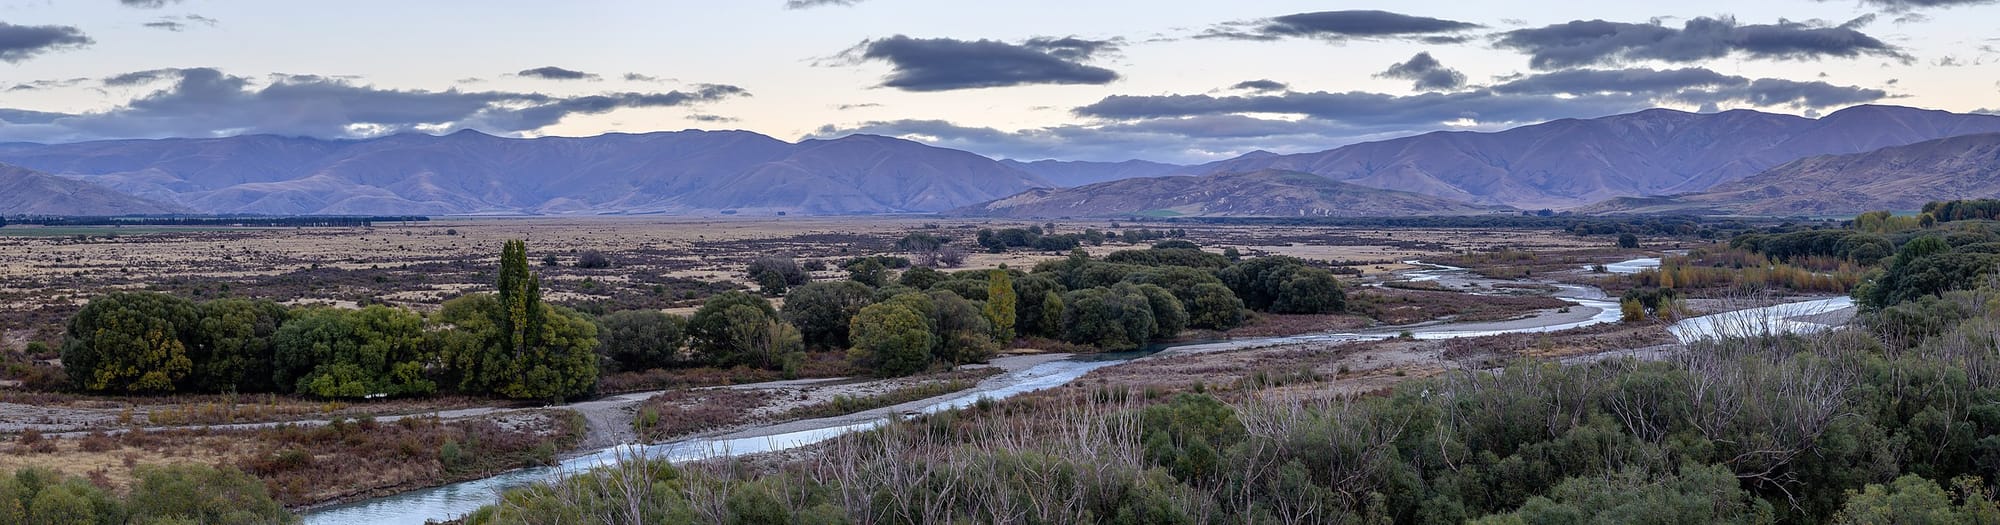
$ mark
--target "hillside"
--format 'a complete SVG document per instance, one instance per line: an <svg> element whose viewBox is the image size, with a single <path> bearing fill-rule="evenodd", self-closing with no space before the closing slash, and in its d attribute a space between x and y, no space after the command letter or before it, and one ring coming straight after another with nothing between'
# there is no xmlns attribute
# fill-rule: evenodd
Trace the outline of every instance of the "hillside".
<svg viewBox="0 0 2000 525"><path fill-rule="evenodd" d="M1131 178L1163 176L1177 174L1188 168L1184 166L1139 160L1129 160L1121 162L1101 162L1046 160L1027 162L1003 160L1004 165L1042 177L1059 187L1072 187Z"/></svg>
<svg viewBox="0 0 2000 525"><path fill-rule="evenodd" d="M1280 169L1305 172L1364 186L1406 191L1477 203L1503 204L1524 208L1560 208L1578 206L1619 197L1660 195L1700 191L1809 156L1855 153L1966 134L2000 132L2000 116L1963 114L1889 106L1856 106L1816 119L1743 110L1704 114L1657 109L1587 120L1567 119L1495 132L1439 132L1398 139L1352 145L1316 153L1286 155L1254 154L1204 166L1211 173Z"/></svg>
<svg viewBox="0 0 2000 525"><path fill-rule="evenodd" d="M743 131L694 131L516 139L465 131L443 136L404 134L356 142L256 135L210 139L127 140L50 145L0 143L0 160L96 183L124 192L209 213L342 214L698 213L734 210L752 213L854 214L941 211L1053 184L1041 178L970 153L884 137L863 135L791 143Z"/></svg>
<svg viewBox="0 0 2000 525"><path fill-rule="evenodd" d="M20 167L0 164L0 215L111 215L171 213L185 211L183 208L127 195L99 185L67 179Z"/></svg>
<svg viewBox="0 0 2000 525"><path fill-rule="evenodd" d="M1154 216L1229 216L1340 217L1412 215L1456 215L1492 212L1496 207L1476 206L1413 193L1368 188L1304 173L1276 170L1265 170L1248 173L1127 179L1066 189L1040 189L953 211L957 214L1027 218L1149 215Z"/></svg>
<svg viewBox="0 0 2000 525"><path fill-rule="evenodd" d="M1872 210L1915 210L1930 201L2000 197L2000 133L1961 136L1887 148L1856 154L1820 156L1797 160L1740 180L1720 185L1706 192L1645 199L1616 199L1581 210L1596 213L1642 213L1695 212L1781 216L1847 215Z"/></svg>

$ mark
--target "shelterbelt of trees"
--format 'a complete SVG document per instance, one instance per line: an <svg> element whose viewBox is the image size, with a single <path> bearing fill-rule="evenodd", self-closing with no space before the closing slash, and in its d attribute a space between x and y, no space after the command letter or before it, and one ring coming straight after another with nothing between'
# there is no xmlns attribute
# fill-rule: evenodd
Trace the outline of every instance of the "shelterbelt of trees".
<svg viewBox="0 0 2000 525"><path fill-rule="evenodd" d="M782 311L762 297L742 292L717 293L687 318L651 310L619 311L596 317L545 303L521 241L504 246L496 292L461 295L428 314L378 304L358 309L288 307L265 300L225 299L200 302L153 292L118 292L95 298L69 321L61 353L65 374L76 391L110 394L178 392L278 392L330 398L422 396L445 392L517 399L557 400L592 394L602 372L709 366L799 371L809 350L845 352L854 366L887 377L983 360L1020 337L1039 337L1107 350L1130 350L1190 328L1227 329L1242 323L1248 311L1331 314L1345 308L1345 292L1333 272L1289 257L1264 257L1241 261L1201 250L1186 241L1168 241L1157 248L1121 251L1097 261L1080 250L1026 272L1010 269L947 273L920 266L895 274L889 266L909 266L905 259L876 256L851 260L847 280L814 282L791 260L759 260L751 270L774 284L801 283L789 289Z"/></svg>
<svg viewBox="0 0 2000 525"><path fill-rule="evenodd" d="M1798 236L1872 233L1887 243L1853 291L1863 308L1855 324L1823 333L1708 340L1657 360L1615 359L1573 365L1523 360L1498 371L1470 370L1405 382L1379 395L1299 403L1297 385L1280 395L1259 395L1254 384L1224 385L1176 393L1122 388L1067 389L913 419L832 442L811 459L744 476L741 469L637 462L511 492L467 520L476 524L599 522L877 523L1483 523L2000 523L1994 483L2000 477L2000 285L1987 244L2000 230L2000 222L1966 218L1886 234L1858 229ZM1761 257L1785 259L1784 250L1758 252ZM1853 250L1823 256L1855 258Z"/></svg>

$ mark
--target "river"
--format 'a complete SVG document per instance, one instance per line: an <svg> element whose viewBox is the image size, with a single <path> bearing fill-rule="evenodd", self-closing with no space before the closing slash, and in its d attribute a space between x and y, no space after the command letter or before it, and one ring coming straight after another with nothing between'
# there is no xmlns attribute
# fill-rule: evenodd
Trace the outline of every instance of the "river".
<svg viewBox="0 0 2000 525"><path fill-rule="evenodd" d="M790 449L825 441L848 433L872 429L889 421L889 415L856 421L851 418L831 418L795 422L716 436L656 445L622 445L594 451L550 467L519 469L491 477L309 511L304 517L307 525L366 524L415 524L455 518L496 501L500 492L641 455L651 458L683 461ZM1618 305L1593 286L1559 285L1555 295L1578 304L1565 312L1549 312L1510 321L1439 324L1414 327L1178 344L1155 349L1162 353L1195 353L1300 343L1353 341L1397 337L1404 333L1421 340L1554 331L1618 321ZM1063 385L1089 372L1143 355L1138 353L1048 361L986 379L973 389L920 407L917 412L929 413L968 406L982 397L997 399ZM1802 302L1687 319L1669 329L1682 339L1741 334L1755 326L1764 330L1817 330L1826 326L1789 319L1849 305L1840 298ZM1437 280L1447 276L1469 279L1461 268L1418 263L1429 268L1406 273L1413 280ZM1622 265L1644 267L1644 262L1628 261Z"/></svg>

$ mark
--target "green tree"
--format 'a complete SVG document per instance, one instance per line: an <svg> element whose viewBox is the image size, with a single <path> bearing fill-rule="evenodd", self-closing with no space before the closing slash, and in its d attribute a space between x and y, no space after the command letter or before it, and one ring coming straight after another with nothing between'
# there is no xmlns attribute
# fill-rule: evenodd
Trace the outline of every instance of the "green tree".
<svg viewBox="0 0 2000 525"><path fill-rule="evenodd" d="M1685 466L1677 474L1651 475L1638 469L1631 469L1603 476L1568 479L1554 487L1547 496L1534 496L1513 513L1486 517L1474 522L1483 525L1537 524L1546 523L1643 523L1768 524L1776 521L1772 507L1741 488L1734 474L1724 466Z"/></svg>
<svg viewBox="0 0 2000 525"><path fill-rule="evenodd" d="M599 319L599 353L620 370L636 371L685 365L682 355L686 339L686 319L657 310L627 310L613 313Z"/></svg>
<svg viewBox="0 0 2000 525"><path fill-rule="evenodd" d="M766 299L742 292L732 291L712 296L689 318L687 330L692 347L703 364L714 365L726 365L740 362L744 354L756 346L756 341L738 338L752 327L761 326L768 320L777 319L779 315Z"/></svg>
<svg viewBox="0 0 2000 525"><path fill-rule="evenodd" d="M298 392L323 397L359 398L374 395L403 396L432 394L438 389L436 383L426 376L426 371L435 360L422 317L406 310L373 305L360 310L348 311L325 308L307 310L299 313L297 320L285 324L274 334L276 379L281 387L291 386Z"/></svg>
<svg viewBox="0 0 2000 525"><path fill-rule="evenodd" d="M223 299L200 304L199 308L201 319L195 343L189 350L196 367L192 381L199 390L230 392L267 392L275 389L272 378L275 349L273 337L281 325L289 318L290 312L283 306L267 300Z"/></svg>
<svg viewBox="0 0 2000 525"><path fill-rule="evenodd" d="M64 367L74 389L95 392L172 392L195 371L186 345L199 327L199 313L195 303L170 295L147 292L118 292L95 298L70 319L62 349Z"/></svg>
<svg viewBox="0 0 2000 525"><path fill-rule="evenodd" d="M1125 350L1138 348L1153 338L1158 327L1151 305L1146 296L1135 289L1092 288L1070 292L1061 300L1065 305L1064 314L1065 340L1075 343L1092 345L1109 350Z"/></svg>
<svg viewBox="0 0 2000 525"><path fill-rule="evenodd" d="M595 387L599 373L597 367L598 330L596 324L581 314L549 305L542 301L539 277L528 267L525 243L517 240L504 243L496 295L491 302L481 299L467 301L449 317L449 322L463 332L446 336L451 351L449 361L457 365L461 390L519 399L559 400L587 393ZM483 311L488 322L477 322ZM413 371L397 375L416 375Z"/></svg>
<svg viewBox="0 0 2000 525"><path fill-rule="evenodd" d="M1954 480L1956 494L1949 493L1932 481L1913 474L1899 477L1887 485L1869 484L1860 492L1849 491L1849 498L1834 522L1841 525L1880 524L2000 524L2000 510L1986 494L1981 481L1968 477Z"/></svg>
<svg viewBox="0 0 2000 525"><path fill-rule="evenodd" d="M851 280L862 283L874 288L884 287L888 281L888 270L877 257L865 257L847 266Z"/></svg>
<svg viewBox="0 0 2000 525"><path fill-rule="evenodd" d="M1338 312L1345 308L1345 295L1337 279L1327 270L1307 266L1301 259L1279 256L1253 258L1217 271L1217 277L1253 310L1281 313L1313 314Z"/></svg>
<svg viewBox="0 0 2000 525"><path fill-rule="evenodd" d="M1060 337L1062 331L1060 307L1050 319L1054 323L1045 323L1044 314L1047 298L1054 297L1060 300L1060 295L1066 291L1056 280L1047 275L1039 274L1031 274L1012 280L1016 299L1016 331L1018 335L1050 337Z"/></svg>
<svg viewBox="0 0 2000 525"><path fill-rule="evenodd" d="M830 281L811 283L793 290L786 298L782 311L783 318L795 326L809 347L843 349L850 347L849 328L851 319L864 307L873 303L873 291L863 284L853 281ZM908 273L929 269L917 268Z"/></svg>
<svg viewBox="0 0 2000 525"><path fill-rule="evenodd" d="M899 276L897 284L919 290L926 290L947 279L947 275L932 268L924 266L917 266L905 271Z"/></svg>
<svg viewBox="0 0 2000 525"><path fill-rule="evenodd" d="M1623 233L1618 236L1616 244L1618 248L1627 249L1634 249L1639 248L1639 241L1635 234L1629 233Z"/></svg>
<svg viewBox="0 0 2000 525"><path fill-rule="evenodd" d="M928 293L934 318L931 324L933 328L933 347L930 353L935 360L949 364L958 364L984 361L992 355L996 349L993 326L978 305L949 291L935 290Z"/></svg>
<svg viewBox="0 0 2000 525"><path fill-rule="evenodd" d="M1039 307L1039 327L1046 327L1045 335L1051 337L1058 337L1064 334L1065 329L1064 320L1067 312L1067 308L1063 295L1053 290L1043 292L1043 298Z"/></svg>
<svg viewBox="0 0 2000 525"><path fill-rule="evenodd" d="M1187 302L1188 325L1193 327L1220 330L1228 330L1241 324L1244 319L1244 302L1225 286L1219 283L1202 283L1194 286L1190 292L1192 296Z"/></svg>
<svg viewBox="0 0 2000 525"><path fill-rule="evenodd" d="M1018 313L1017 297L1013 286L1011 277L1005 269L989 271L987 297L982 311L992 327L995 339L1004 342L1012 342L1015 336L1015 326Z"/></svg>
<svg viewBox="0 0 2000 525"><path fill-rule="evenodd" d="M1189 322L1189 316L1179 299L1162 287L1149 284L1140 285L1122 284L1119 287L1130 287L1145 298L1156 323L1154 337L1171 337L1186 329Z"/></svg>
<svg viewBox="0 0 2000 525"><path fill-rule="evenodd" d="M933 345L932 331L926 323L925 316L904 302L886 302L865 307L853 318L850 331L854 344L849 357L859 366L873 370L878 375L892 377L920 372L929 366L931 359L930 350Z"/></svg>

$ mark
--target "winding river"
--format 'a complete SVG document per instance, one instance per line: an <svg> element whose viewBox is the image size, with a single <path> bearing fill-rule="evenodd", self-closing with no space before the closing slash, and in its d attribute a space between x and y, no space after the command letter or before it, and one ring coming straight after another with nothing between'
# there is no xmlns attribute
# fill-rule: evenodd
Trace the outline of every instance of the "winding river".
<svg viewBox="0 0 2000 525"><path fill-rule="evenodd" d="M834 418L803 421L657 445L621 445L591 452L553 466L521 469L486 478L309 511L303 518L308 525L354 524L416 524L458 517L496 501L500 492L637 456L682 461L782 450L804 446L886 424L894 413L870 419ZM1157 349L1162 353L1194 353L1302 343L1354 341L1397 337L1406 332L1416 339L1443 339L1515 333L1547 332L1618 321L1618 305L1593 286L1559 285L1555 295L1578 304L1565 312L1545 312L1521 319L1492 322L1438 324L1412 327L1180 344ZM996 399L1064 385L1093 370L1121 363L1143 355L1135 353L1048 361L986 379L973 389L921 406L916 412L929 413L968 406L982 397ZM1682 340L1740 334L1753 329L1768 331L1812 331L1827 327L1792 319L1846 306L1843 298L1800 302L1687 319L1669 329ZM1410 280L1469 279L1462 268L1416 263L1428 268L1405 273ZM1620 269L1649 267L1643 259L1616 264Z"/></svg>

